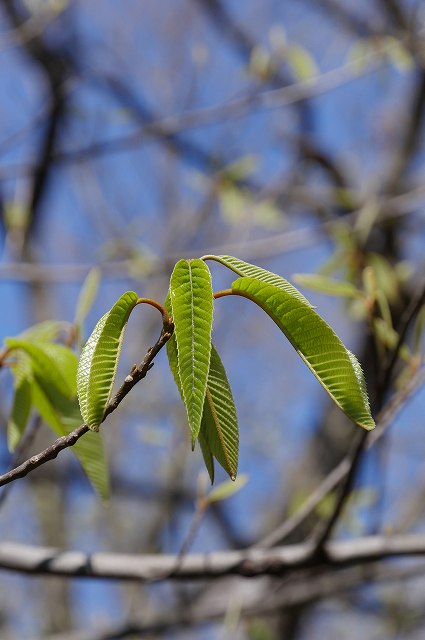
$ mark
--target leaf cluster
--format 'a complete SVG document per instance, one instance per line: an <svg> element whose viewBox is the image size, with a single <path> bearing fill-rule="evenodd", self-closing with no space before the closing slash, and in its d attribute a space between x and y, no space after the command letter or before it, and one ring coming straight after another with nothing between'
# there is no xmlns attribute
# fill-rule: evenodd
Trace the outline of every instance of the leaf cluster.
<svg viewBox="0 0 425 640"><path fill-rule="evenodd" d="M186 409L192 445L199 443L210 478L214 482L214 460L220 464L233 481L236 477L238 466L239 432L236 408L226 370L212 338L214 304L219 297L237 295L253 302L273 320L333 401L356 423L366 429L373 429L374 422L370 412L365 382L360 364L302 294L286 280L278 275L230 256L211 256L177 261L171 276L168 294L164 305L146 298L141 298L133 291L125 292L98 322L78 358L70 348L56 342L60 328L59 323L43 323L14 338L7 338L3 358L7 357L14 380L14 397L8 425L8 443L12 451L20 441L32 411L36 411L57 435L66 435L83 421L91 431L75 445L75 453L91 482L102 496L107 497L108 479L103 445L98 430L107 414L128 319L134 308L141 303L149 303L162 313L164 327L174 329L167 336L167 352L170 368ZM228 289L214 293L210 271L207 264L209 260L217 261L238 276ZM98 283L98 275L91 273L80 297L77 315L80 327L93 300Z"/></svg>

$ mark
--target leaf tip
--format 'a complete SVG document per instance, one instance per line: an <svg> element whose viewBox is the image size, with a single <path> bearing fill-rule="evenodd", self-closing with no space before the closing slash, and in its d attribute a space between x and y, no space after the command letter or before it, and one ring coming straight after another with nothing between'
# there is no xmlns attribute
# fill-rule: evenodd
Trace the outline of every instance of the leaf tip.
<svg viewBox="0 0 425 640"><path fill-rule="evenodd" d="M372 418L372 420L371 421L363 423L358 423L361 427L368 431L371 431L375 429L376 427L376 425Z"/></svg>

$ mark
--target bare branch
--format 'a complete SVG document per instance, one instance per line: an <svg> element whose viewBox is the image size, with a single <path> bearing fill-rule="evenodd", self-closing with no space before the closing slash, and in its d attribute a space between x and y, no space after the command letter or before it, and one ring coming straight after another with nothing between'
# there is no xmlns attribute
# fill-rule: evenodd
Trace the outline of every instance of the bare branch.
<svg viewBox="0 0 425 640"><path fill-rule="evenodd" d="M76 551L62 551L58 549L10 543L0 543L0 568L36 575L59 575L63 576L125 580L135 580L148 582L168 580L202 580L234 575L247 577L264 576L281 576L311 567L319 567L330 565L335 568L366 564L393 557L409 557L425 555L425 536L421 534L406 534L391 537L371 536L348 541L331 542L326 544L326 561L318 563L313 554L314 546L309 543L268 549L253 549L245 551L226 551L203 554L188 554L183 558L173 555L143 555L104 553L88 554Z"/></svg>

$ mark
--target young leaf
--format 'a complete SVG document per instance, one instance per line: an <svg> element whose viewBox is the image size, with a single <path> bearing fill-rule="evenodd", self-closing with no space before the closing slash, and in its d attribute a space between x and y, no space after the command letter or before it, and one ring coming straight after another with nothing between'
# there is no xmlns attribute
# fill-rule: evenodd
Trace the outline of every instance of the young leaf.
<svg viewBox="0 0 425 640"><path fill-rule="evenodd" d="M233 480L237 473L239 439L237 417L232 394L225 370L214 344L211 344L211 357L201 425L198 437L201 450L212 484L214 483L214 456ZM183 394L178 371L177 346L174 334L167 343L167 351L170 367L182 398Z"/></svg>
<svg viewBox="0 0 425 640"><path fill-rule="evenodd" d="M66 331L70 326L68 322L53 320L48 320L36 324L30 327L19 334L18 338L28 341L35 342L52 342L56 340L62 332Z"/></svg>
<svg viewBox="0 0 425 640"><path fill-rule="evenodd" d="M167 353L170 369L172 373L181 397L184 402L183 393L178 368L178 360L177 345L175 335L173 334L166 344ZM214 459L208 442L202 429L202 422L201 427L198 437L199 442L204 461L212 484L214 481ZM168 296L165 305L166 309L171 312L171 305L169 301L169 297Z"/></svg>
<svg viewBox="0 0 425 640"><path fill-rule="evenodd" d="M192 260L180 260L176 265L173 271L170 282L170 299L174 324L175 328L174 333L176 339L178 375L192 435L192 447L194 444L200 429L207 383L211 350L211 335L213 312L213 296L210 272L205 263L199 259Z"/></svg>
<svg viewBox="0 0 425 640"><path fill-rule="evenodd" d="M258 280L275 286L293 296L310 307L312 306L306 298L294 287L286 280L279 275L233 257L224 255L218 256L209 255L204 257L204 259L211 259L219 262L230 269L238 275L242 277L247 277L254 278Z"/></svg>
<svg viewBox="0 0 425 640"><path fill-rule="evenodd" d="M138 297L135 292L129 291L122 295L112 308L98 322L82 351L78 365L77 380L78 397L83 418L88 427L97 432L103 419L105 409L109 401L115 377L124 334L129 315L137 303Z"/></svg>
<svg viewBox="0 0 425 640"><path fill-rule="evenodd" d="M26 354L23 354L17 358L16 363L11 369L14 376L14 397L10 415L8 420L7 431L8 448L12 452L15 450L21 439L28 421L31 409L31 382L32 374L30 361Z"/></svg>
<svg viewBox="0 0 425 640"><path fill-rule="evenodd" d="M337 405L356 423L369 430L375 426L370 411L365 382L360 365L354 355L349 352L334 332L315 311L278 287L261 282L253 278L240 278L233 283L232 290L243 295L256 303L272 318L289 340L303 360Z"/></svg>
<svg viewBox="0 0 425 640"><path fill-rule="evenodd" d="M349 282L333 279L326 276L314 274L295 274L293 277L296 282L309 289L316 292L338 297L353 298L362 297L362 292Z"/></svg>
<svg viewBox="0 0 425 640"><path fill-rule="evenodd" d="M226 481L220 484L210 491L207 497L209 503L221 501L230 497L243 488L247 482L249 478L246 474L242 474L235 482Z"/></svg>
<svg viewBox="0 0 425 640"><path fill-rule="evenodd" d="M82 286L77 302L74 322L79 328L82 325L93 304L93 303L98 291L100 280L100 269L96 267L90 270Z"/></svg>
<svg viewBox="0 0 425 640"><path fill-rule="evenodd" d="M76 385L77 359L74 353L68 348L63 345L53 343L43 342L36 343L31 341L18 338L5 338L5 344L11 349L16 349L25 352L31 359L33 372L49 392L59 394L66 398L73 398L76 394Z"/></svg>
<svg viewBox="0 0 425 640"><path fill-rule="evenodd" d="M90 433L85 434L71 449L76 456L89 480L95 489L103 499L107 499L109 492L109 477L103 442L100 434ZM77 401L70 401L67 410L67 415L62 415L52 403L42 387L34 380L31 386L31 393L32 403L48 426L59 436L66 435L82 423Z"/></svg>
<svg viewBox="0 0 425 640"><path fill-rule="evenodd" d="M202 431L202 425L198 438L201 450L205 465L207 470L212 484L214 483L215 475L214 462L214 458L209 444L206 437Z"/></svg>
<svg viewBox="0 0 425 640"><path fill-rule="evenodd" d="M236 411L230 387L223 364L213 344L212 346L210 366L199 439L205 462L212 482L214 481L214 472L210 470L206 460L210 461L210 455L214 456L229 475L232 480L236 478L238 462L239 437Z"/></svg>

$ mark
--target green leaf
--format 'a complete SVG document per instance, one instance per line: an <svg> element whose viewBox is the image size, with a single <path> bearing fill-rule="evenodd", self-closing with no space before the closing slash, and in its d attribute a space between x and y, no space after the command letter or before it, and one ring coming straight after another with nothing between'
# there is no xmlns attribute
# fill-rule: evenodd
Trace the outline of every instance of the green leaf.
<svg viewBox="0 0 425 640"><path fill-rule="evenodd" d="M112 308L98 322L82 351L78 365L77 380L78 397L83 418L88 427L94 431L98 431L103 418L106 407L110 398L115 377L124 334L129 315L137 303L138 297L135 292L129 291L122 295Z"/></svg>
<svg viewBox="0 0 425 640"><path fill-rule="evenodd" d="M89 480L102 499L107 499L109 492L109 477L103 441L100 435L90 432L80 438L71 450L77 458ZM31 395L33 404L42 418L58 436L67 435L82 423L77 400L69 404L67 415L62 415L52 403L42 387L34 380L31 386Z"/></svg>
<svg viewBox="0 0 425 640"><path fill-rule="evenodd" d="M170 299L175 329L174 334L176 338L178 375L192 435L192 447L199 433L207 384L211 350L211 334L213 314L213 296L210 272L205 263L199 259L192 260L180 260L176 265L171 276L170 285Z"/></svg>
<svg viewBox="0 0 425 640"><path fill-rule="evenodd" d="M16 359L16 364L11 369L14 379L14 397L10 415L8 420L7 431L8 447L11 452L15 450L21 439L28 421L31 409L31 386L32 374L30 361L25 353Z"/></svg>
<svg viewBox="0 0 425 640"><path fill-rule="evenodd" d="M202 452L212 483L214 479L214 471L210 469L210 456L214 456L229 475L231 479L235 480L237 474L239 439L237 415L231 390L223 364L213 344L212 346L210 365L202 419L199 437Z"/></svg>
<svg viewBox="0 0 425 640"><path fill-rule="evenodd" d="M54 342L60 335L60 334L69 328L69 323L62 321L52 320L48 320L36 324L19 334L18 338L28 341L37 342Z"/></svg>
<svg viewBox="0 0 425 640"><path fill-rule="evenodd" d="M178 356L176 339L174 333L166 344L167 354L170 368L181 397L183 401L183 393L178 368ZM201 422L201 428L198 437L199 442L204 461L212 483L214 482L214 459L208 442L204 434ZM168 295L165 305L167 311L171 312L171 305L169 296Z"/></svg>
<svg viewBox="0 0 425 640"><path fill-rule="evenodd" d="M209 503L221 501L230 497L240 490L244 487L248 480L248 476L245 474L241 474L234 482L226 481L221 483L210 492L207 497Z"/></svg>
<svg viewBox="0 0 425 640"><path fill-rule="evenodd" d="M11 349L16 349L24 351L31 358L33 373L38 379L40 383L49 393L62 395L65 398L73 398L76 394L76 385L77 359L74 353L68 348L62 345L53 343L35 343L30 341L17 338L5 338L5 344Z"/></svg>
<svg viewBox="0 0 425 640"><path fill-rule="evenodd" d="M98 291L100 280L100 269L97 267L93 267L89 272L83 283L77 302L74 322L77 326L81 327L92 306Z"/></svg>
<svg viewBox="0 0 425 640"><path fill-rule="evenodd" d="M278 287L261 282L253 278L240 278L233 283L232 290L243 295L256 303L272 318L289 340L303 360L337 405L355 422L369 431L375 424L371 415L364 378L360 365L354 355L348 351L334 332L315 311Z"/></svg>
<svg viewBox="0 0 425 640"><path fill-rule="evenodd" d="M238 275L244 277L254 278L260 281L273 285L293 296L305 304L311 307L312 306L306 298L294 287L287 280L276 274L231 256L221 255L219 256L209 255L204 257L204 259L212 259L222 264L230 269Z"/></svg>
<svg viewBox="0 0 425 640"><path fill-rule="evenodd" d="M349 298L357 298L362 296L362 292L358 290L355 286L348 282L333 279L323 275L307 274L295 274L293 277L297 283L313 291L327 295Z"/></svg>
<svg viewBox="0 0 425 640"><path fill-rule="evenodd" d="M239 441L237 415L232 394L225 370L214 344L211 344L211 357L201 425L198 437L201 450L212 484L214 483L214 456L233 480L236 476L238 463L238 449ZM170 368L182 398L183 394L178 371L178 365L177 346L174 334L167 343L167 351Z"/></svg>
<svg viewBox="0 0 425 640"><path fill-rule="evenodd" d="M212 484L214 483L215 476L214 461L213 455L211 449L207 440L205 436L202 431L202 425L198 438L201 450L205 465L207 470Z"/></svg>

